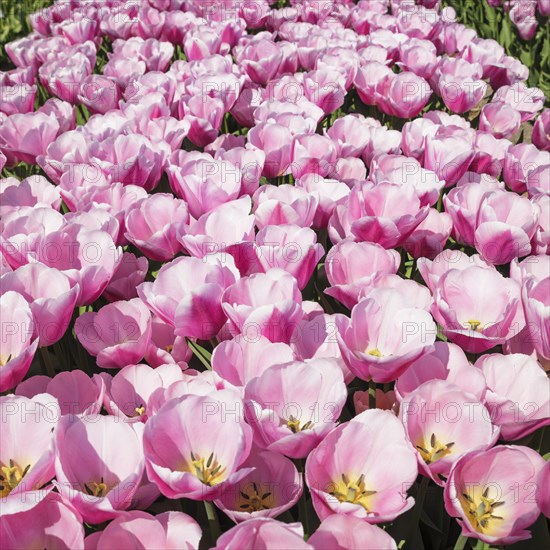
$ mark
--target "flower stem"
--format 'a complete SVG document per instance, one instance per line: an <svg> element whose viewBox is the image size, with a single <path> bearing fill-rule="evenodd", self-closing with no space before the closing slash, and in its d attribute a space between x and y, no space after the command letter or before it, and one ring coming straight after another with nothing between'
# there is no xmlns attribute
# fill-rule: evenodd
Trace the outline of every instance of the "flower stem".
<svg viewBox="0 0 550 550"><path fill-rule="evenodd" d="M456 542L453 550L463 550L469 538L461 534L457 540Z"/></svg>
<svg viewBox="0 0 550 550"><path fill-rule="evenodd" d="M309 535L309 519L307 509L307 492L305 488L305 481L304 486L302 494L298 502L299 518L304 528L304 532L306 539ZM298 461L298 468L304 477L305 475L305 459L303 459Z"/></svg>
<svg viewBox="0 0 550 550"><path fill-rule="evenodd" d="M213 546L217 543L216 542L220 535L220 527L218 517L214 506L212 502L204 500L204 504L205 508L210 529L210 533L212 538Z"/></svg>
<svg viewBox="0 0 550 550"><path fill-rule="evenodd" d="M413 544L414 540L415 531L419 530L419 525L427 489L430 479L427 477L423 476L419 486L418 492L415 498L415 504L413 509L414 513L411 522L411 529L408 536L407 541L410 541L410 544Z"/></svg>
<svg viewBox="0 0 550 550"><path fill-rule="evenodd" d="M368 396L369 410L375 409L376 407L376 384L372 379L370 380L369 381Z"/></svg>
<svg viewBox="0 0 550 550"><path fill-rule="evenodd" d="M52 378L55 377L55 370L51 361L51 358L48 349L45 347L41 347L40 350L41 355L45 367L45 371L48 376Z"/></svg>

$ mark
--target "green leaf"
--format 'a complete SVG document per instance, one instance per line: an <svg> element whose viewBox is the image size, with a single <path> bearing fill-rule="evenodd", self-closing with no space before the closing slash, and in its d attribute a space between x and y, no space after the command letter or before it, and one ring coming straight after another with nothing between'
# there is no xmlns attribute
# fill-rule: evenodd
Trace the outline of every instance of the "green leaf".
<svg viewBox="0 0 550 550"><path fill-rule="evenodd" d="M186 337L187 344L194 354L208 370L212 370L211 363L211 358L212 354L207 350L195 342Z"/></svg>

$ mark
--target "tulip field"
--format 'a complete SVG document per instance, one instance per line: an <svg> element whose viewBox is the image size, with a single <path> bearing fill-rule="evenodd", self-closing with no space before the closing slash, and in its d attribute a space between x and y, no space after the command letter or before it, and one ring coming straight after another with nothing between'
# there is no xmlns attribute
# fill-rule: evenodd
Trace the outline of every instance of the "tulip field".
<svg viewBox="0 0 550 550"><path fill-rule="evenodd" d="M550 0L5 0L0 11L0 550L338 550L534 550L550 548L550 270Z"/></svg>

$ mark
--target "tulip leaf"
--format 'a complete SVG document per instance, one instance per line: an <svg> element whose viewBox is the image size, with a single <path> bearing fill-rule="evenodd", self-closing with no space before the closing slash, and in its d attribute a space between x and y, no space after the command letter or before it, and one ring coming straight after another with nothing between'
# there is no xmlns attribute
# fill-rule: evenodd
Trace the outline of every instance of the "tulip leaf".
<svg viewBox="0 0 550 550"><path fill-rule="evenodd" d="M189 347L193 353L208 370L212 370L211 363L211 358L212 354L207 350L195 342L188 338L186 338L187 343Z"/></svg>

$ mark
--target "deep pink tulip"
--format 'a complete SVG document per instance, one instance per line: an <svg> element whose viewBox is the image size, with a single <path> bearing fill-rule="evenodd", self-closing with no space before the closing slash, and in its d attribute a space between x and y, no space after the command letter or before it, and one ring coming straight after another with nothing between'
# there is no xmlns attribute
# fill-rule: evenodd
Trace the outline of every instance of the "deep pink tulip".
<svg viewBox="0 0 550 550"><path fill-rule="evenodd" d="M138 363L143 357L151 340L151 312L139 297L128 301L119 301L106 305L97 312L85 312L76 319L74 330L80 342L91 355L95 357L99 368L119 368Z"/></svg>
<svg viewBox="0 0 550 550"><path fill-rule="evenodd" d="M407 239L403 245L406 251L415 258L435 258L444 248L447 241L451 234L453 225L451 216L445 212L439 212L434 208L430 208L428 212L428 216L417 226Z"/></svg>
<svg viewBox="0 0 550 550"><path fill-rule="evenodd" d="M536 120L533 127L532 140L533 144L542 151L550 151L550 109L545 109Z"/></svg>
<svg viewBox="0 0 550 550"><path fill-rule="evenodd" d="M334 427L346 400L347 394L342 372L336 361L329 359L313 359L302 362L294 362L273 366L267 369L258 377L250 381L245 388L246 419L254 430L256 443L266 449L282 453L292 458L305 458Z"/></svg>
<svg viewBox="0 0 550 550"><path fill-rule="evenodd" d="M503 178L507 186L513 191L518 193L522 193L534 187L541 186L539 169L550 163L548 152L541 151L531 144L525 143L519 143L510 147L507 151L504 158Z"/></svg>
<svg viewBox="0 0 550 550"><path fill-rule="evenodd" d="M226 487L236 483L250 472L250 468L241 467L249 454L252 441L251 429L242 419L242 403L232 391L220 392L212 396L186 395L169 400L146 424L143 441L148 476L158 486L162 493L170 498L178 498L183 497L195 500L213 500L219 497Z"/></svg>
<svg viewBox="0 0 550 550"><path fill-rule="evenodd" d="M137 297L137 288L145 279L148 269L148 262L146 257L137 257L133 254L128 252L124 252L122 258L108 284L104 291L102 296L111 302L122 300L128 300Z"/></svg>
<svg viewBox="0 0 550 550"><path fill-rule="evenodd" d="M283 59L283 52L278 43L265 39L260 39L256 40L252 40L245 46L241 49L236 50L236 58L239 64L254 83L265 85L276 76Z"/></svg>
<svg viewBox="0 0 550 550"><path fill-rule="evenodd" d="M306 463L306 482L311 492L315 511L322 521L332 514L349 515L370 523L377 523L391 521L414 505L413 497L407 497L407 490L414 482L418 474L415 452L406 438L403 426L391 411L368 410L336 428L312 451ZM380 449L386 449L385 461L379 460Z"/></svg>
<svg viewBox="0 0 550 550"><path fill-rule="evenodd" d="M499 445L487 451L476 451L465 454L454 466L445 488L445 508L450 515L456 517L464 535L493 545L513 543L531 538L531 533L526 529L536 520L540 513L533 492L540 473L545 463L540 455L528 447Z"/></svg>

